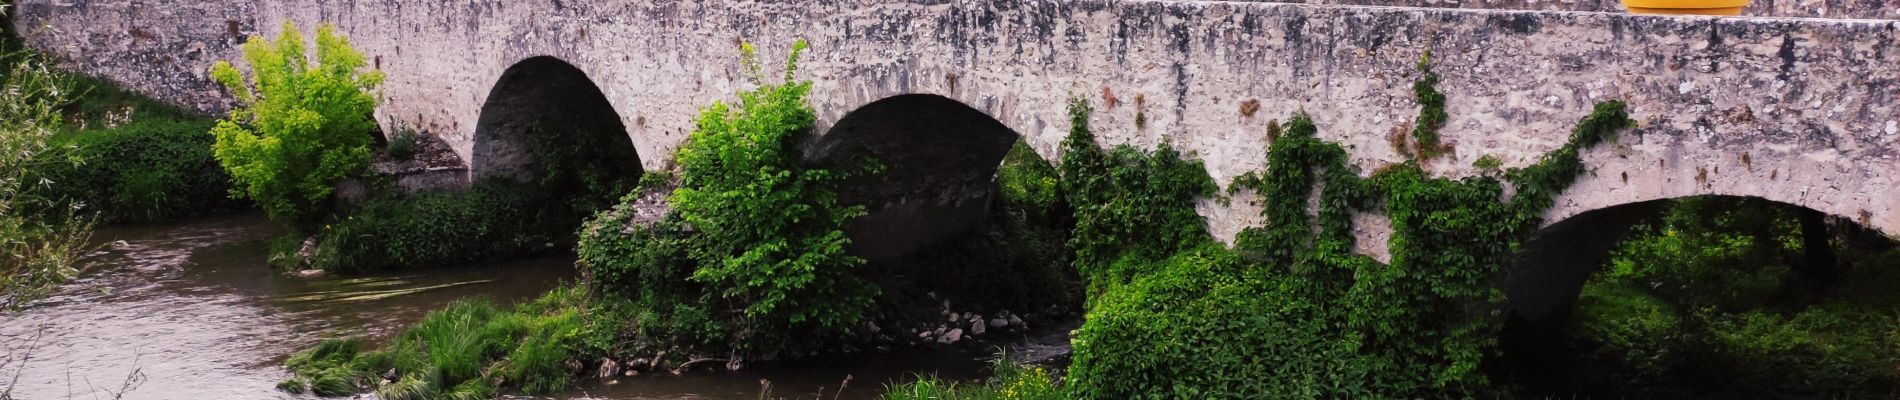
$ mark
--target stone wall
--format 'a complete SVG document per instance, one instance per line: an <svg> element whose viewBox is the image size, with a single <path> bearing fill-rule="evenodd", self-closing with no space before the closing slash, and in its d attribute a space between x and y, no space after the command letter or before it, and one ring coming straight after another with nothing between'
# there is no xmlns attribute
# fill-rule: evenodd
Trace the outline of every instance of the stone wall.
<svg viewBox="0 0 1900 400"><path fill-rule="evenodd" d="M377 1L243 0L218 2L131 0L21 0L20 24L30 43L61 56L71 68L108 77L162 98L215 111L225 100L202 76L213 60L231 58L243 35L276 33L279 21L334 21L389 76L379 117L388 126L417 126L441 138L466 160L484 98L505 69L531 56L555 56L578 67L596 82L620 115L648 168L663 168L689 131L697 108L750 85L737 66L738 42L757 42L774 65L795 38L812 42L800 76L815 80L813 100L825 128L860 106L901 93L935 94L957 100L1000 120L1049 157L1066 131L1066 104L1079 97L1096 104L1092 122L1106 143L1149 146L1168 141L1202 159L1219 182L1263 167L1265 125L1303 110L1313 116L1325 138L1346 144L1362 173L1402 159L1386 138L1407 128L1417 110L1410 89L1419 55L1431 48L1451 118L1442 134L1457 150L1427 168L1454 178L1477 173L1471 162L1489 154L1509 167L1526 165L1564 141L1572 125L1601 100L1628 100L1642 128L1584 155L1593 169L1548 212L1553 222L1590 210L1663 198L1707 194L1758 196L1849 217L1889 233L1900 233L1900 125L1897 21L1634 16L1625 14L1180 1L733 1ZM1225 236L1259 220L1239 201L1202 207L1213 231ZM1381 252L1379 218L1367 216L1368 252Z"/></svg>
<svg viewBox="0 0 1900 400"><path fill-rule="evenodd" d="M1900 3L1887 0L1752 0L1742 15L1757 17L1827 18L1862 19L1900 19ZM1276 0L1275 2L1367 6L1394 6L1512 10L1603 12L1626 12L1621 0Z"/></svg>

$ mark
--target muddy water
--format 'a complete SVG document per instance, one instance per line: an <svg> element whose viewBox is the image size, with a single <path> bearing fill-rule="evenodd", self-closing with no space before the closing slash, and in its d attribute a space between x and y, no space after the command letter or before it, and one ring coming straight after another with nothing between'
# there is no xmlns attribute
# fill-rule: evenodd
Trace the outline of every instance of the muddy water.
<svg viewBox="0 0 1900 400"><path fill-rule="evenodd" d="M505 304L528 299L573 276L572 258L550 257L493 264L382 275L310 280L282 277L264 265L267 240L278 232L259 215L209 217L177 224L105 228L97 233L101 248L86 257L92 269L53 296L18 314L0 314L0 389L17 376L11 395L19 399L78 399L111 398L135 375L126 399L262 399L295 397L273 389L288 374L280 367L283 356L327 337L350 334L382 338L455 299L479 295ZM773 383L775 397L811 398L822 388L830 399L845 376L853 376L842 398L872 398L889 382L927 373L955 378L976 378L982 369L981 354L945 350L824 360L789 366L765 366L751 372L680 377L637 377L594 383L555 397L609 399L757 399L764 379Z"/></svg>

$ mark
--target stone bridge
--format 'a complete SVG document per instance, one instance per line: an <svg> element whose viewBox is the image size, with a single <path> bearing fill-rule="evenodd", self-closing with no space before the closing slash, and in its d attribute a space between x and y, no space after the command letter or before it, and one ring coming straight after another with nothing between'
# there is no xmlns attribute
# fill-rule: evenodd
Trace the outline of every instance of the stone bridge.
<svg viewBox="0 0 1900 400"><path fill-rule="evenodd" d="M1900 7L1881 0L1758 0L1744 19L1623 15L1612 0L1542 1L1516 0L1350 0L1289 3L1132 0L515 1L315 0L20 0L17 24L32 45L59 56L67 67L116 80L144 93L211 112L225 108L228 98L204 78L211 62L238 57L234 49L250 35L273 35L283 21L336 23L388 76L378 117L387 129L414 127L446 142L476 176L505 172L531 161L510 146L538 120L594 113L625 130L647 169L667 168L670 153L687 137L698 109L750 85L738 62L740 42L758 43L770 71L796 38L811 41L799 75L815 81L812 100L820 116L816 158L868 149L891 167L883 182L854 194L873 204L875 214L857 227L895 249L952 235L984 210L985 184L1016 136L1050 157L1069 127L1065 110L1075 97L1096 105L1090 120L1105 143L1148 147L1166 141L1203 160L1218 182L1264 167L1266 124L1304 110L1322 127L1322 137L1345 144L1362 172L1406 159L1387 139L1408 129L1418 108L1410 89L1420 55L1430 49L1451 116L1442 134L1456 152L1426 165L1434 173L1455 178L1478 173L1472 162L1489 155L1509 167L1526 165L1563 143L1573 124L1601 100L1627 100L1641 127L1583 155L1591 169L1546 215L1555 227L1610 223L1610 229L1553 229L1549 237L1604 237L1628 224L1621 212L1656 200L1695 195L1753 196L1812 208L1895 235L1900 229L1900 44ZM1512 299L1522 309L1551 308L1534 299L1587 276L1589 264L1532 261L1513 274ZM1244 200L1203 206L1211 231L1224 238L1260 220ZM1364 253L1381 255L1386 228L1378 215L1358 217Z"/></svg>

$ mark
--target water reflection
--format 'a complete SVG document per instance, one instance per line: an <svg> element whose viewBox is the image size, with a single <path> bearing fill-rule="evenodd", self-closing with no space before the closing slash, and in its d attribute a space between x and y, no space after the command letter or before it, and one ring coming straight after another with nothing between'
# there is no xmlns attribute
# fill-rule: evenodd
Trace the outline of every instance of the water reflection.
<svg viewBox="0 0 1900 400"><path fill-rule="evenodd" d="M101 247L86 257L93 269L52 297L17 315L0 315L0 335L9 357L26 359L22 370L17 363L0 370L0 376L20 375L13 394L21 399L110 397L135 369L146 379L125 398L288 398L272 387L286 375L278 367L284 355L329 336L347 333L382 337L453 299L466 296L487 296L503 302L516 301L539 293L573 274L572 258L550 257L483 266L391 275L310 280L280 276L264 265L267 240L279 232L259 215L235 215L200 219L184 223L105 228L96 234Z"/></svg>

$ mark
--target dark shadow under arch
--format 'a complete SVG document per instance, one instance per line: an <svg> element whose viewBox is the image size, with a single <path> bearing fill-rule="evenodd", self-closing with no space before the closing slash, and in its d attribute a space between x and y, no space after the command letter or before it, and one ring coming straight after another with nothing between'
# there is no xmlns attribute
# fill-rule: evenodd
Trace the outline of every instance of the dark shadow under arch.
<svg viewBox="0 0 1900 400"><path fill-rule="evenodd" d="M555 57L541 56L521 61L507 69L495 84L482 107L475 132L470 175L477 180L498 177L523 182L566 180L570 182L536 182L541 184L591 185L601 178L590 175L618 177L637 181L642 169L637 151L620 117L604 94L583 71Z"/></svg>
<svg viewBox="0 0 1900 400"><path fill-rule="evenodd" d="M930 94L907 94L882 99L851 111L811 145L808 158L821 165L844 166L870 157L883 168L879 173L859 175L839 185L840 202L866 205L869 215L853 220L846 229L852 239L851 252L873 262L897 259L929 246L963 236L986 221L992 196L992 179L1019 135L997 120L956 100Z"/></svg>
<svg viewBox="0 0 1900 400"><path fill-rule="evenodd" d="M1779 210L1798 224L1802 252L1793 266L1790 294L1839 283L1841 265L1835 249L1844 245L1850 248L1875 248L1892 245L1885 235L1854 223L1852 219L1830 215L1805 207L1760 198L1712 195L1631 203L1581 213L1543 228L1523 243L1513 262L1503 272L1502 286L1506 297L1503 313L1505 321L1500 341L1501 356L1491 366L1495 375L1509 375L1511 380L1539 396L1563 396L1602 389L1573 385L1574 356L1564 342L1575 327L1579 298L1592 276L1602 270L1616 249L1641 224L1657 220L1679 200L1695 198L1737 208ZM1822 288L1808 293L1825 293Z"/></svg>

